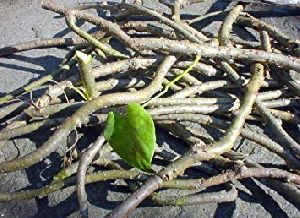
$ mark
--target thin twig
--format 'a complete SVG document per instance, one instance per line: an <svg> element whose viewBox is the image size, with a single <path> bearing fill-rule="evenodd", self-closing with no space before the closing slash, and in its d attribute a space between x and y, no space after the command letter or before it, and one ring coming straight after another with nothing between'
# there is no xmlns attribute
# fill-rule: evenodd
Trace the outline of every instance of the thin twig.
<svg viewBox="0 0 300 218"><path fill-rule="evenodd" d="M20 52L34 49L38 49L54 47L58 47L73 46L81 44L86 42L86 40L78 37L79 38L56 38L42 39L38 39L28 42L12 45L2 48L0 48L0 57L5 57L5 56ZM93 33L92 35L97 38L102 38L104 35L104 33L99 31L100 32Z"/></svg>
<svg viewBox="0 0 300 218"><path fill-rule="evenodd" d="M299 185L300 183L300 176L280 169L274 168L251 168L241 167L236 171L232 171L226 172L210 178L208 179L201 179L189 180L190 184L190 185L194 186L203 187L208 187L217 185L225 183L231 181L247 178L251 177L256 178L263 178L278 179ZM175 182L179 185L181 182L187 184L185 180L178 180L170 181L165 182L165 187L169 187L168 186L169 183L173 188Z"/></svg>
<svg viewBox="0 0 300 218"><path fill-rule="evenodd" d="M159 205L168 206L172 205L173 206L197 205L205 203L215 202L219 203L224 202L230 202L234 201L237 197L238 196L238 192L235 187L231 183L229 191L222 190L224 191L214 192L203 193L201 192L199 193L182 196L169 196L159 195L158 193L154 193L151 197L151 200L155 203ZM189 183L189 181L186 182Z"/></svg>
<svg viewBox="0 0 300 218"><path fill-rule="evenodd" d="M244 6L238 4L231 10L224 20L222 24L220 30L219 28L218 38L220 45L228 45L229 43L229 36L231 29L232 31L232 26L235 21L244 8Z"/></svg>
<svg viewBox="0 0 300 218"><path fill-rule="evenodd" d="M66 22L71 29L81 37L85 39L96 47L102 51L106 54L114 57L123 58L127 58L127 56L110 47L103 43L99 41L90 34L76 26L76 17L74 14L78 13L76 12L78 11L72 10L70 11L69 11L66 17Z"/></svg>
<svg viewBox="0 0 300 218"><path fill-rule="evenodd" d="M77 175L77 194L78 200L80 207L80 211L81 217L85 218L88 217L87 195L86 193L85 186L85 177L88 166L92 161L94 157L98 152L102 146L105 140L103 136L104 135L100 135L97 139L87 151L82 154L84 155L81 156L78 168Z"/></svg>

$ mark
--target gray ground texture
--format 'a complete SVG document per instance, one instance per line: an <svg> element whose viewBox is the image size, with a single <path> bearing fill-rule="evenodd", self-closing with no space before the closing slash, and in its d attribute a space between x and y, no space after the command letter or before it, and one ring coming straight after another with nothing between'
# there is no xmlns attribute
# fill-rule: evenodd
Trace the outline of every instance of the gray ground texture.
<svg viewBox="0 0 300 218"><path fill-rule="evenodd" d="M257 180L248 179L238 183L239 197L232 203L214 203L182 207L158 207L145 200L132 214L131 217L300 217L299 210L300 206L289 202L272 189L267 184ZM66 27L64 19L51 12L41 9L39 0L0 0L0 47L41 38L73 36ZM67 50L63 49L45 49L28 51L12 55L7 58L0 58L0 95L22 86L34 79L56 69ZM73 187L51 194L47 197L20 202L0 203L0 217L78 217L78 206ZM39 164L33 166L28 169L5 175L0 174L0 191L14 191L24 189L31 189L40 187L48 183L56 172L60 163L57 154L53 154ZM90 217L102 217L127 197L130 193L122 181L113 182L109 181L87 186ZM293 38L300 38L300 10L288 11L284 8L271 7L264 5L253 5L246 8L250 11L255 10L254 15L274 25ZM0 162L20 156L30 152L43 143L51 133L49 130L42 133L34 133L25 138L8 141L0 151ZM248 158L264 163L282 163L278 158L265 150L246 140L239 140L236 145L239 151L253 154ZM185 14L202 14L228 8L230 1L220 0L216 1L208 0L206 2L188 7L184 10ZM183 143L164 133L159 133L158 144L162 146L175 146ZM207 20L201 24L205 31L216 33L221 22L217 20ZM255 40L255 36L245 30L238 29L234 32L246 39ZM163 10L168 9L152 0L147 0L144 4ZM299 127L288 131L299 141ZM64 0L56 2L67 5L71 5L81 1ZM207 128L207 131L215 137L219 137L220 133ZM88 143L88 136L87 140L80 143ZM256 128L258 132L263 130Z"/></svg>

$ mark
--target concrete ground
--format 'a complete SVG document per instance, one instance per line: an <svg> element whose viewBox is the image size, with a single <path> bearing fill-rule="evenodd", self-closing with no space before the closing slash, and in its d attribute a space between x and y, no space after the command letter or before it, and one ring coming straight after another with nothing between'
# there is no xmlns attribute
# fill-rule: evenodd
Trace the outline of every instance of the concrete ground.
<svg viewBox="0 0 300 218"><path fill-rule="evenodd" d="M135 210L131 217L267 217L300 217L299 209L300 205L296 205L288 201L266 185L256 180L248 179L239 184L239 196L234 203L213 203L194 206L178 207L158 207L146 201L139 208ZM40 0L0 0L0 47L6 46L39 38L59 37L72 36L67 28L63 19L54 13L40 9ZM24 85L33 79L40 77L57 68L67 50L61 49L45 49L28 51L12 55L7 58L0 58L0 96L6 93ZM78 207L74 188L68 188L40 199L35 199L19 202L0 203L0 217L78 217ZM0 174L0 191L17 191L15 190L37 188L47 184L57 170L59 165L58 155L55 153L41 163L24 170L6 175ZM130 191L123 186L121 180L116 183L109 181L87 186L90 217L101 217L116 206L129 195ZM300 39L300 11L287 11L283 8L278 8L259 5L247 8L258 10L255 14L280 29L291 37ZM44 135L37 133L32 134L25 138L8 141L0 151L0 162L8 159L12 159L30 152L43 143L51 133L45 130ZM273 163L280 161L265 150L245 140L236 143L241 145L239 150L249 154L255 147L255 155L251 156L252 159L260 162ZM187 7L184 13L197 14L202 14L224 9L228 6L229 1L220 0L214 1L208 0L204 3ZM181 142L161 131L159 135L159 144L179 145ZM221 21L206 20L202 25L210 25L203 30L216 33ZM240 30L239 34L246 38L255 38L249 32ZM157 7L161 10L166 8L148 0L145 5ZM62 4L71 5L78 1L63 0L58 2ZM295 128L294 131L299 138L299 128Z"/></svg>

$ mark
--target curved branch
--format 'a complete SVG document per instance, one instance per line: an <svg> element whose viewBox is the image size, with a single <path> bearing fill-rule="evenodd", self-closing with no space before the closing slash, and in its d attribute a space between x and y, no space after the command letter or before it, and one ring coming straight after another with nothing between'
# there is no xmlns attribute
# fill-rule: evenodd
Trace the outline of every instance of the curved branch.
<svg viewBox="0 0 300 218"><path fill-rule="evenodd" d="M151 97L154 93L158 91L161 87L162 82L165 76L176 60L175 56L167 56L163 61L158 70L156 76L153 80L151 84L147 87L143 89L138 92L132 93L133 92L114 93L101 96L89 102L76 111L70 118L66 120L44 144L35 151L31 153L17 159L0 163L0 172L5 173L14 171L28 167L38 162L59 148L63 146L64 142L71 131L77 127L83 125L87 123L89 119L89 115L93 113L96 110L104 107L109 106L120 104L124 104L132 102L142 102L146 100Z"/></svg>
<svg viewBox="0 0 300 218"><path fill-rule="evenodd" d="M97 139L87 151L81 156L78 168L77 175L77 194L78 200L80 207L80 211L81 217L88 217L87 194L86 195L85 185L85 179L86 173L88 166L92 161L94 157L99 151L103 145L103 144L105 140L103 135L102 135L97 138Z"/></svg>

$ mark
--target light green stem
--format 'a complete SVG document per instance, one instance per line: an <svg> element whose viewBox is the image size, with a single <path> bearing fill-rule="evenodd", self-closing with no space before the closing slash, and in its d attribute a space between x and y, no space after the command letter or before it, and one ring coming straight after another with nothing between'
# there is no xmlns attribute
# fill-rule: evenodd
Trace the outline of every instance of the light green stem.
<svg viewBox="0 0 300 218"><path fill-rule="evenodd" d="M87 92L87 98L90 100L98 97L99 94L97 88L95 80L95 78L92 73L90 65L92 61L92 57L91 55L87 55L79 51L76 52L76 57L80 67L80 72L82 85L83 85Z"/></svg>

